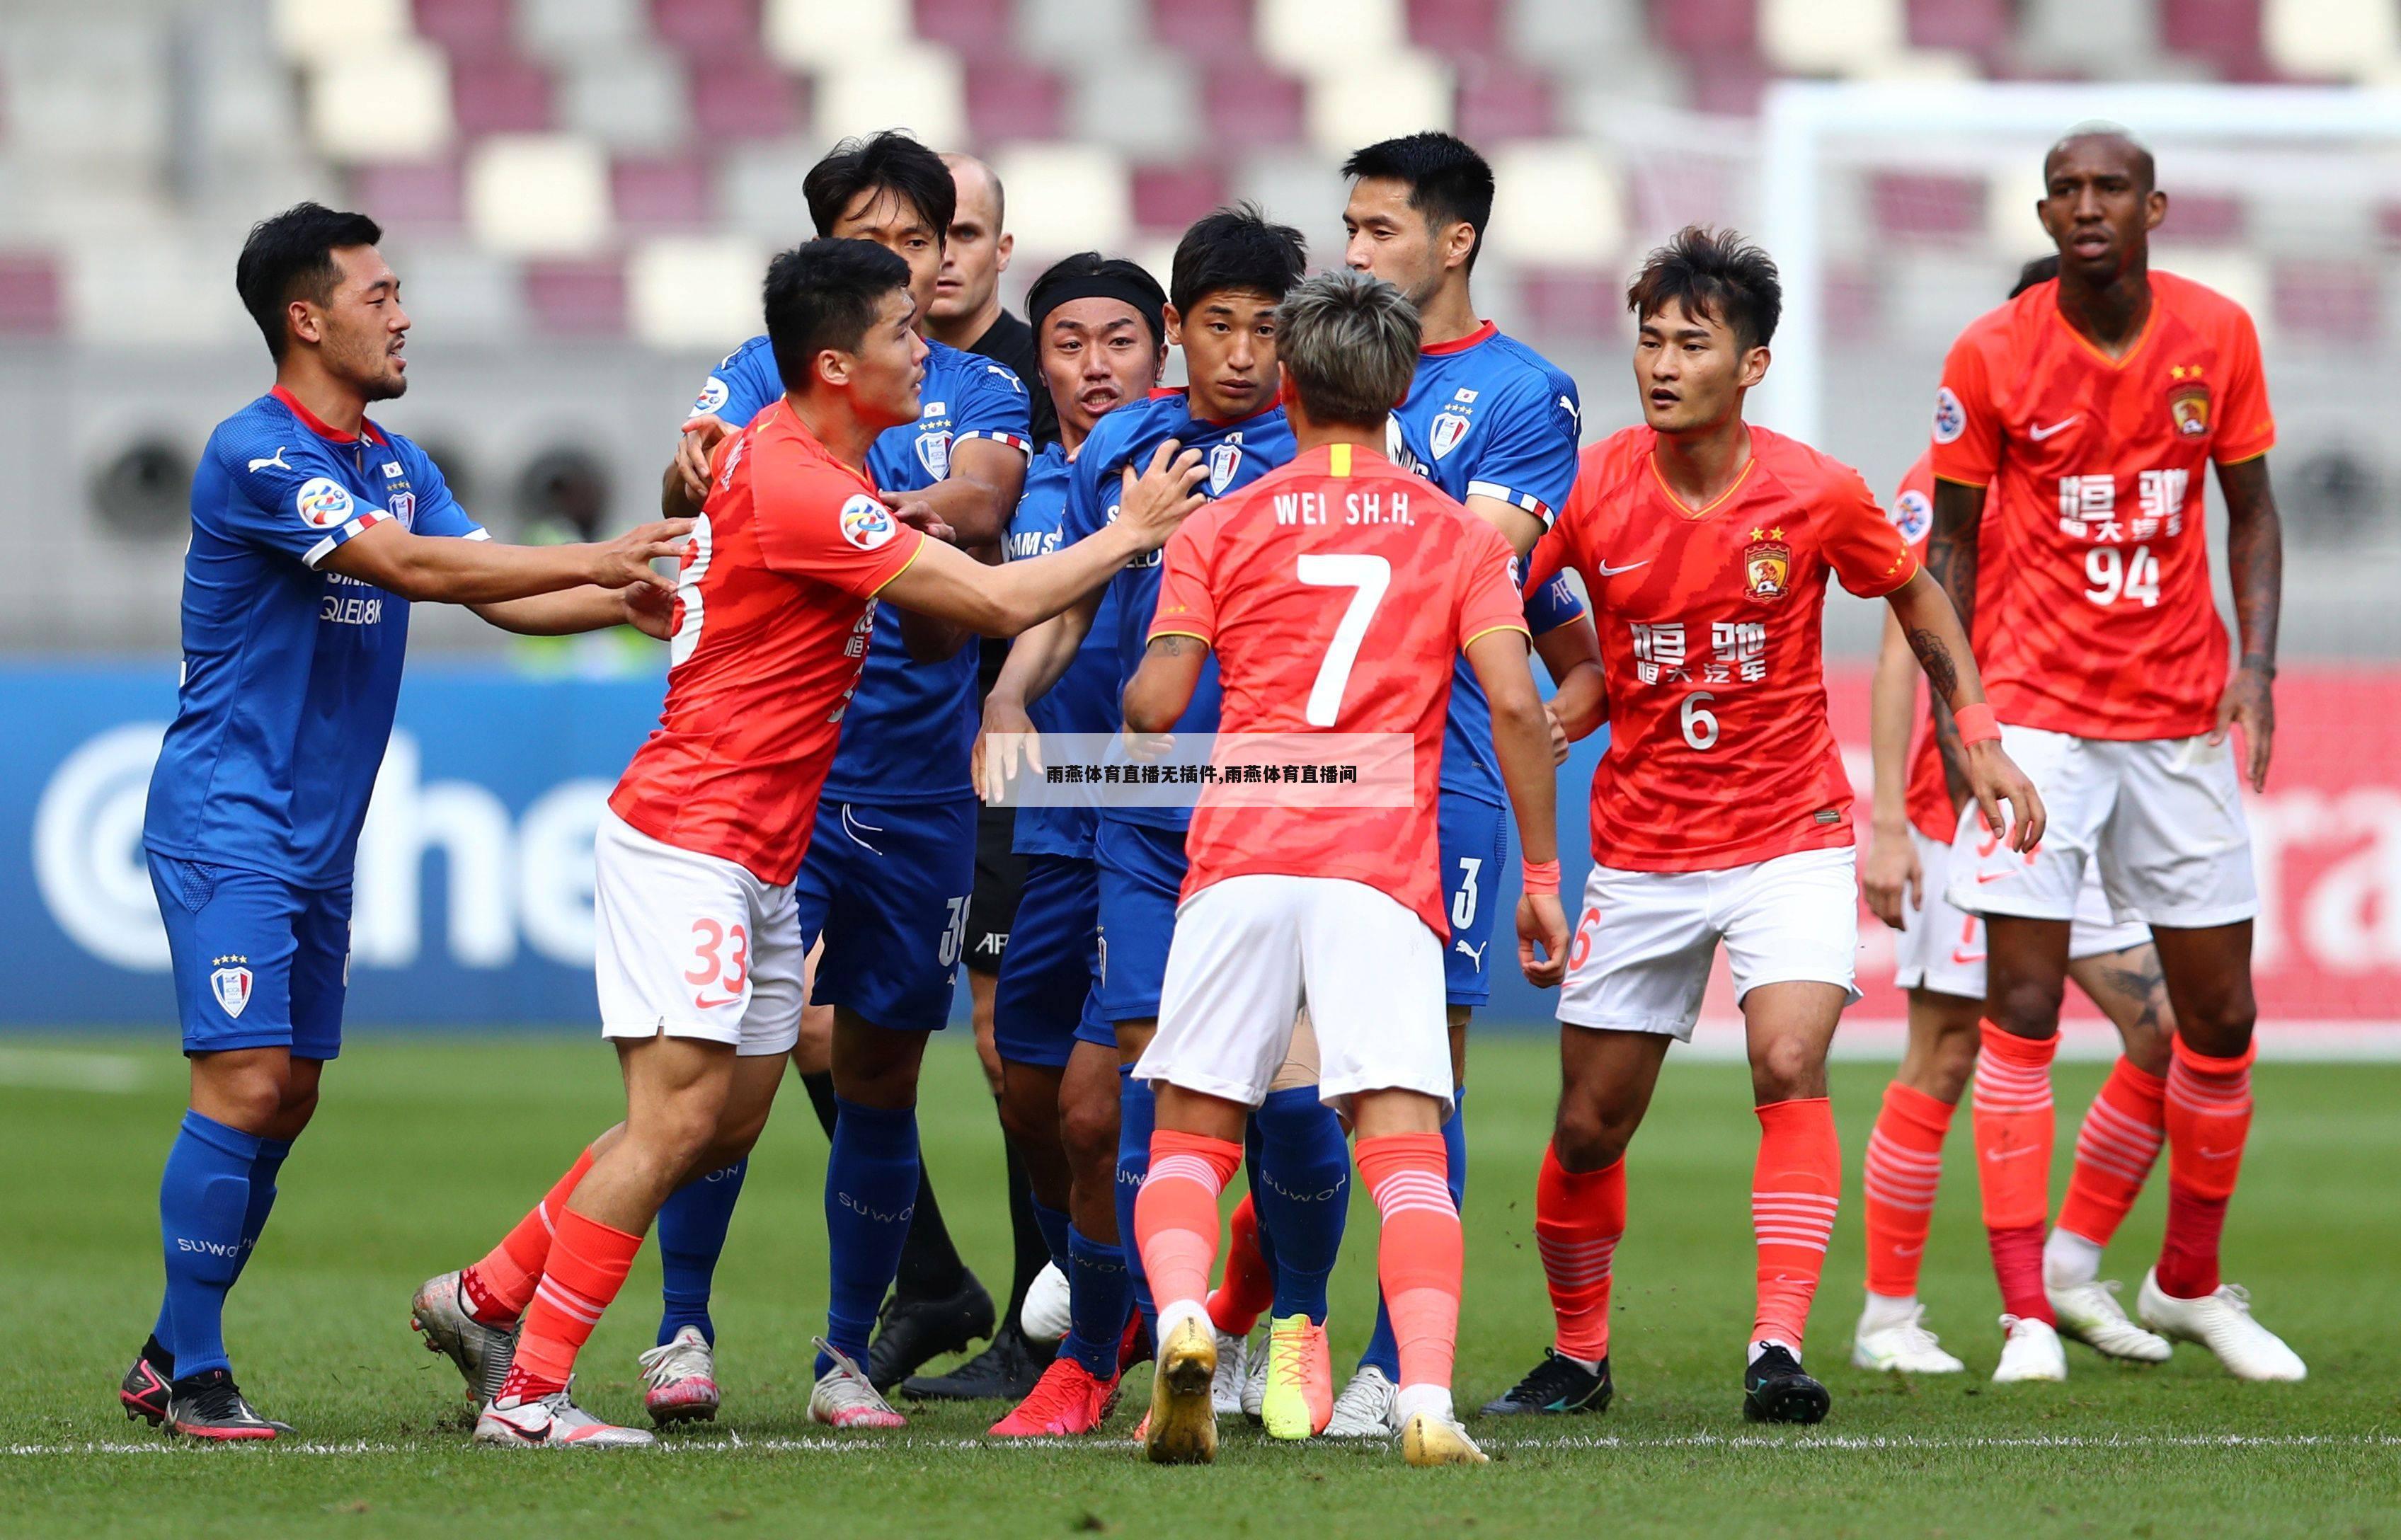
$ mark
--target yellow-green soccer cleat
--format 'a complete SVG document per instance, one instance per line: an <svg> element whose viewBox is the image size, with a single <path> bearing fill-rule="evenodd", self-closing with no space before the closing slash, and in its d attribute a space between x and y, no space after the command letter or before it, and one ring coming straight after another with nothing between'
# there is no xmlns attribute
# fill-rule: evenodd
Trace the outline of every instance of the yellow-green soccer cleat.
<svg viewBox="0 0 2401 1540"><path fill-rule="evenodd" d="M1187 1317L1170 1332L1159 1354L1152 1386L1150 1411L1143 1431L1146 1456L1155 1464L1213 1463L1218 1446L1212 1391L1216 1361L1214 1337L1205 1318Z"/></svg>
<svg viewBox="0 0 2401 1540"><path fill-rule="evenodd" d="M1271 1321L1267 1351L1269 1359L1260 1419L1270 1437L1290 1440L1305 1439L1323 1432L1331 1419L1333 1402L1330 1359L1324 1329L1301 1314Z"/></svg>

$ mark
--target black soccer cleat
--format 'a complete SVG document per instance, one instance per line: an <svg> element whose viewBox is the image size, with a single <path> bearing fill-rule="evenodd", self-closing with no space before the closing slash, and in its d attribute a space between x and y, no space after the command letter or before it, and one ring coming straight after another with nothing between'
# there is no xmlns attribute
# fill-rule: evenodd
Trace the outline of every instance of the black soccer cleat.
<svg viewBox="0 0 2401 1540"><path fill-rule="evenodd" d="M888 1392L938 1356L965 1351L994 1331L996 1315L992 1298L971 1273L964 1273L962 1287L954 1294L937 1298L909 1298L896 1291L885 1303L865 1365L871 1383L881 1392Z"/></svg>
<svg viewBox="0 0 2401 1540"><path fill-rule="evenodd" d="M120 1402L129 1419L142 1419L154 1427L163 1424L168 1412L173 1359L153 1334L120 1383Z"/></svg>
<svg viewBox="0 0 2401 1540"><path fill-rule="evenodd" d="M1492 1416L1586 1414L1605 1411L1614 1396L1608 1357L1603 1356L1595 1371L1552 1349L1546 1349L1544 1358L1506 1394L1482 1406L1480 1415Z"/></svg>
<svg viewBox="0 0 2401 1540"><path fill-rule="evenodd" d="M1832 1399L1826 1387L1805 1372L1791 1353L1782 1346L1770 1344L1745 1369L1743 1415L1749 1422L1813 1424L1824 1420Z"/></svg>
<svg viewBox="0 0 2401 1540"><path fill-rule="evenodd" d="M264 1418L250 1406L226 1370L214 1370L172 1382L164 1427L171 1434L220 1442L273 1439L295 1431L288 1424Z"/></svg>
<svg viewBox="0 0 2401 1540"><path fill-rule="evenodd" d="M1005 1323L983 1352L947 1374L939 1376L913 1375L901 1384L900 1394L910 1400L1022 1400L1029 1394L1055 1356L1055 1348L1037 1348L1024 1335L1017 1322Z"/></svg>

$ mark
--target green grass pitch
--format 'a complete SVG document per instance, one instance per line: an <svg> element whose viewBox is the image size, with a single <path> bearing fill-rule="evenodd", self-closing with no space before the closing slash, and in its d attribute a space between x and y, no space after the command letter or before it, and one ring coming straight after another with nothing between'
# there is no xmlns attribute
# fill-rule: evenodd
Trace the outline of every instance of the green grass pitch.
<svg viewBox="0 0 2401 1540"><path fill-rule="evenodd" d="M0 1533L53 1535L947 1534L1796 1534L2401 1535L2401 1391L2395 1391L2394 1172L2401 1164L2401 1067L2265 1065L2256 1075L2259 1113L2229 1235L2228 1270L2312 1368L2301 1386L2237 1385L2189 1346L2159 1370L2121 1370L2072 1345L2067 1385L1993 1387L1996 1303L1959 1128L1922 1286L1931 1323L1971 1364L1969 1376L1902 1383L1845 1363L1861 1278L1857 1167L1886 1067L1838 1063L1834 1084L1850 1178L1808 1349L1835 1402L1822 1428L1758 1431L1739 1421L1737 1381L1752 1274L1746 1192L1757 1134L1739 1067L1676 1062L1630 1154L1630 1228L1617 1261L1616 1406L1604 1416L1479 1429L1498 1462L1485 1470L1408 1471L1383 1447L1279 1447L1235 1428L1215 1468L1152 1470L1123 1439L1136 1413L1121 1408L1106 1436L1069 1446L998 1447L975 1441L998 1408L920 1411L906 1435L832 1438L805 1421L810 1338L823 1308L822 1138L796 1089L759 1151L718 1285L723 1417L650 1453L556 1455L469 1448L457 1375L406 1329L406 1300L420 1278L477 1256L620 1106L611 1056L583 1038L368 1038L329 1071L320 1120L285 1170L276 1219L231 1307L227 1333L244 1386L309 1440L302 1448L175 1450L119 1413L113 1391L157 1304L156 1177L182 1097L180 1065L165 1043L15 1039L0 1043L0 1177L7 1350L0 1371ZM1469 1407L1505 1387L1545 1345L1549 1317L1530 1235L1532 1185L1557 1080L1546 1038L1491 1036L1474 1050L1467 1297L1458 1380ZM922 1125L947 1217L988 1284L1006 1286L1006 1221L994 1113L956 1033L932 1052ZM652 1340L657 1273L649 1252L584 1356L581 1396L602 1415L640 1418L632 1358ZM1372 1311L1374 1214L1361 1193L1333 1300L1338 1370L1363 1340ZM2162 1202L2157 1179L2109 1258L2130 1290L2156 1247ZM2062 1161L2100 1069L2061 1068Z"/></svg>

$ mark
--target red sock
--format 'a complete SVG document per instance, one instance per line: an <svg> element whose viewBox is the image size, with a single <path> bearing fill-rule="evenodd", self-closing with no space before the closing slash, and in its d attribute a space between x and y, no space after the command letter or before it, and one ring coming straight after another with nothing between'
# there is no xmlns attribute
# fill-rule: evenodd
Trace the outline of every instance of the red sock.
<svg viewBox="0 0 2401 1540"><path fill-rule="evenodd" d="M1447 1188L1446 1146L1439 1132L1366 1138L1356 1142L1356 1161L1379 1211L1379 1276L1395 1338L1400 1387L1451 1384L1460 1309L1464 1238L1459 1214Z"/></svg>
<svg viewBox="0 0 2401 1540"><path fill-rule="evenodd" d="M2145 1184L2165 1136L2163 1102L2167 1083L2120 1056L2088 1111L2078 1135L2071 1177L2057 1222L2059 1228L2099 1246L2106 1247Z"/></svg>
<svg viewBox="0 0 2401 1540"><path fill-rule="evenodd" d="M1206 1302L1215 1330L1232 1336L1247 1336L1273 1300L1273 1276L1260 1253L1255 1205L1247 1193L1232 1212L1222 1283Z"/></svg>
<svg viewBox="0 0 2401 1540"><path fill-rule="evenodd" d="M1829 1099L1821 1097L1772 1103L1756 1109L1763 1134L1754 1171L1752 1207L1757 1247L1757 1304L1751 1340L1774 1339L1786 1343L1799 1356L1808 1312L1820 1276L1842 1184L1839 1142Z"/></svg>
<svg viewBox="0 0 2401 1540"><path fill-rule="evenodd" d="M1941 1149L1955 1108L1898 1081L1887 1084L1881 1111L1867 1145L1863 1176L1868 1292L1900 1300L1914 1297L1940 1175Z"/></svg>
<svg viewBox="0 0 2401 1540"><path fill-rule="evenodd" d="M517 1222L487 1256L463 1272L460 1285L475 1319L490 1325L505 1325L518 1320L531 1302L550 1254L557 1218L564 1213L569 1197L593 1163L593 1151L587 1147L539 1204Z"/></svg>
<svg viewBox="0 0 2401 1540"><path fill-rule="evenodd" d="M1152 1135L1150 1167L1134 1206L1135 1236L1153 1296L1163 1315L1171 1305L1202 1306L1218 1238L1218 1198L1242 1162L1242 1149L1238 1143L1160 1128Z"/></svg>
<svg viewBox="0 0 2401 1540"><path fill-rule="evenodd" d="M2236 1185L2253 1109L2248 1072L2257 1049L2248 1046L2239 1056L2214 1059L2189 1049L2178 1036L2166 1084L2165 1119L2170 1156L2170 1200L2166 1233L2157 1270L2158 1287L2171 1297L2193 1300L2214 1292L2219 1286L2219 1242L2228 1204Z"/></svg>
<svg viewBox="0 0 2401 1540"><path fill-rule="evenodd" d="M2055 1135L2050 1067L2056 1050L2057 1037L2040 1040L2017 1037L1986 1019L1981 1025L1982 1045L1974 1075L1972 1124L1978 1155L1983 1215L2004 1310L2010 1315L2055 1325L2041 1277L2042 1228L2048 1214L2048 1180Z"/></svg>
<svg viewBox="0 0 2401 1540"><path fill-rule="evenodd" d="M618 1230L571 1210L560 1213L546 1267L528 1310L513 1367L500 1397L542 1396L565 1388L576 1356L622 1286L642 1242L640 1235Z"/></svg>
<svg viewBox="0 0 2401 1540"><path fill-rule="evenodd" d="M1535 1233L1557 1325L1557 1347L1561 1356L1591 1363L1608 1356L1609 1315L1614 1251L1626 1226L1624 1157L1595 1172L1574 1173L1562 1167L1553 1149L1546 1146L1538 1179Z"/></svg>

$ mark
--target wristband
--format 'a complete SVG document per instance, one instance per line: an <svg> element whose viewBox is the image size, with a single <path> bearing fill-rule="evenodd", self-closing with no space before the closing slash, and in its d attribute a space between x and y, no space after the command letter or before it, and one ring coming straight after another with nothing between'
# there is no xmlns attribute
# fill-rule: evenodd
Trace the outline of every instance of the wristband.
<svg viewBox="0 0 2401 1540"><path fill-rule="evenodd" d="M1998 740L2001 735L1996 717L1989 703L1980 702L1954 711L1954 716L1963 747Z"/></svg>
<svg viewBox="0 0 2401 1540"><path fill-rule="evenodd" d="M1546 894L1556 896L1558 891L1560 869L1559 861L1554 860L1539 863L1529 861L1522 862L1522 890L1529 894Z"/></svg>

